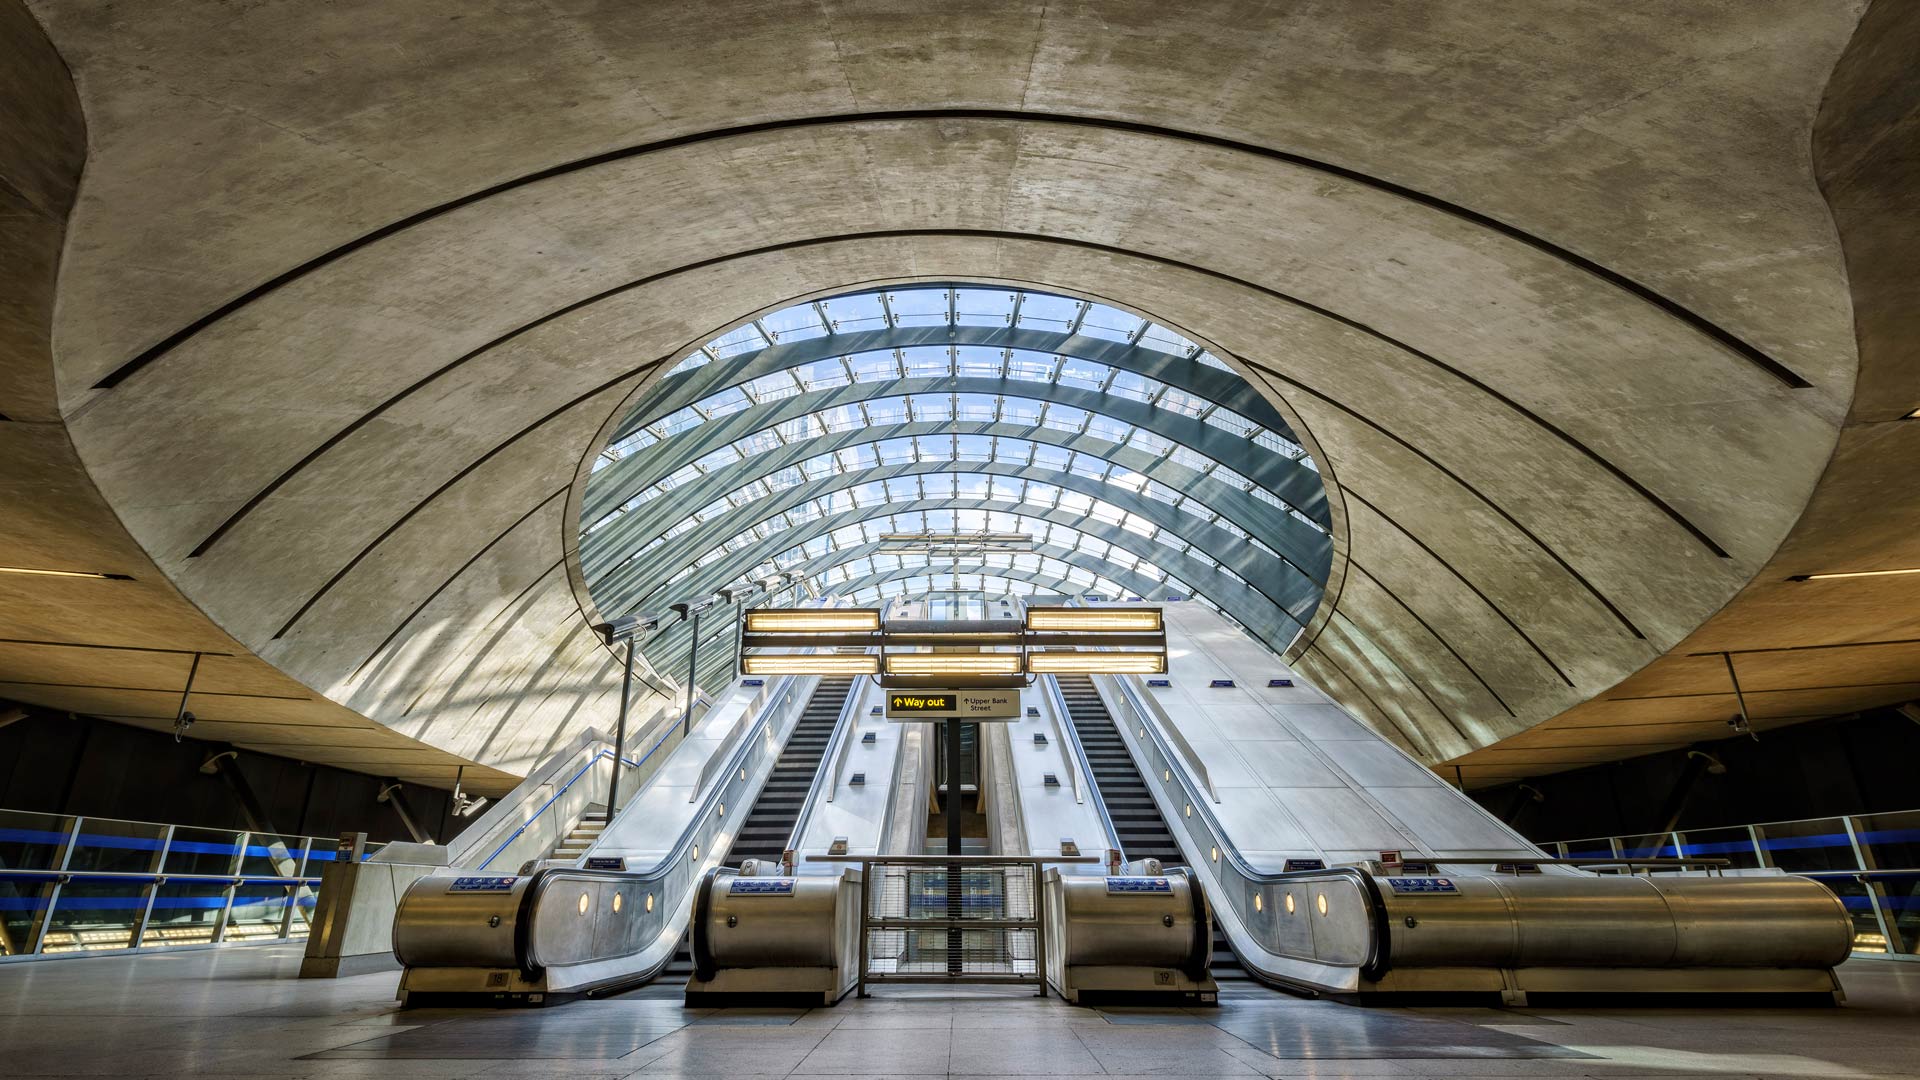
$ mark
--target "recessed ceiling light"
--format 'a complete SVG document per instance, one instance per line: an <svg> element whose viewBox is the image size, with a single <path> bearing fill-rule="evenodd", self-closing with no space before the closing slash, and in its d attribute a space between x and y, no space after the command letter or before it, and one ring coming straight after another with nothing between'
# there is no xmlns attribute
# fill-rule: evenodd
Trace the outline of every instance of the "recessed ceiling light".
<svg viewBox="0 0 1920 1080"><path fill-rule="evenodd" d="M1920 419L1920 407L1905 415L1904 419Z"/></svg>
<svg viewBox="0 0 1920 1080"><path fill-rule="evenodd" d="M1920 574L1920 567L1882 570L1820 573L1791 576L1788 581L1804 581L1838 579Z"/></svg>
<svg viewBox="0 0 1920 1080"><path fill-rule="evenodd" d="M76 578L86 578L112 580L132 580L131 575L94 572L18 567L10 567L0 566L0 573Z"/></svg>

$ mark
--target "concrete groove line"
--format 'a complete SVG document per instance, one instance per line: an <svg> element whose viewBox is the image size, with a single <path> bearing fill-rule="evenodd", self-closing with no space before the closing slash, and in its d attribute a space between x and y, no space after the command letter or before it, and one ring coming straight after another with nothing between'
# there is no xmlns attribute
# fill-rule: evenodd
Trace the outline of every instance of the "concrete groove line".
<svg viewBox="0 0 1920 1080"><path fill-rule="evenodd" d="M1388 712L1384 710L1366 689L1317 639L1314 644L1304 651L1318 654L1322 660L1358 691L1381 719L1384 725L1397 733L1402 741L1412 747L1412 741Z"/></svg>
<svg viewBox="0 0 1920 1080"><path fill-rule="evenodd" d="M1302 390L1366 425L1412 453L1488 506L1552 559L1588 592L1636 638L1645 640L1645 636L1620 609L1574 568L1553 548L1523 524L1501 505L1462 477L1390 429L1348 405L1291 377L1275 370L1262 368L1268 374Z"/></svg>
<svg viewBox="0 0 1920 1080"><path fill-rule="evenodd" d="M522 438L573 408L629 379L642 375L660 362L656 360L630 370L593 388L556 408L477 458L417 503L358 553L303 604L272 637L275 641L281 638L323 597L363 560L435 499Z"/></svg>
<svg viewBox="0 0 1920 1080"><path fill-rule="evenodd" d="M865 231L799 239L734 252L677 266L604 290L526 323L442 366L346 426L269 483L197 545L188 557L200 556L275 491L328 450L409 395L469 361L541 325L598 302L667 278L734 261L814 247L881 239L959 236L1054 244L1147 261L1204 276L1265 295L1364 334L1449 373L1483 391L1575 449L1645 499L1720 558L1728 553L1680 512L1599 453L1525 407L1436 358L1367 325L1304 300L1221 271L1141 251L1072 238L999 230L969 229L906 229ZM693 341L670 355L679 355L698 343Z"/></svg>
<svg viewBox="0 0 1920 1080"><path fill-rule="evenodd" d="M554 570L564 568L564 557L536 575L513 597L501 606L474 637L491 633L492 640L473 652L466 664L466 672L454 679L443 696L442 704L452 699L453 689L463 683L479 663L521 615L516 615L505 624L501 624L502 617L515 610ZM407 717L438 684L431 678L414 697L400 715ZM434 680L447 669L458 664L464 653L464 649L457 649L434 672Z"/></svg>
<svg viewBox="0 0 1920 1080"><path fill-rule="evenodd" d="M1093 128L1188 142L1260 157L1347 180L1486 229L1579 269L1655 307L1793 389L1810 388L1812 384L1758 348L1670 297L1598 262L1506 222L1433 195L1347 167L1245 141L1157 125L1072 113L1001 109L949 108L914 110L881 110L792 118L695 132L609 151L541 169L422 210L364 234L297 265L219 305L125 362L96 383L94 389L110 389L179 346L182 342L257 299L371 244L480 201L555 177L667 150L769 132L902 121L976 120L1022 122Z"/></svg>
<svg viewBox="0 0 1920 1080"><path fill-rule="evenodd" d="M1428 691L1422 680L1415 676L1406 665L1383 645L1371 638L1351 617L1337 610L1332 613L1346 625L1345 633L1356 648L1364 641L1378 651L1383 659L1409 683L1414 687L1462 742L1471 744L1472 740L1462 729L1451 713L1440 705ZM1427 756L1438 756L1430 752Z"/></svg>
<svg viewBox="0 0 1920 1080"><path fill-rule="evenodd" d="M1332 512L1332 498L1328 498L1328 523L1327 536L1341 558L1341 571L1330 601L1326 601L1324 582L1322 610L1325 616L1303 644L1290 644L1286 649L1275 652L1286 660L1302 657L1315 644L1332 620L1332 616L1342 599L1353 563L1351 532L1351 516L1346 504L1347 491L1344 484L1339 481L1335 464L1324 454L1321 442L1312 432L1311 426L1261 368L1225 350L1219 350L1225 355L1242 363L1259 378L1269 393L1288 405L1291 417L1282 414L1295 433L1296 439L1303 448L1311 447L1309 455L1322 473L1324 489L1340 498L1340 519L1335 521ZM1320 612L1316 612L1302 625L1303 635Z"/></svg>
<svg viewBox="0 0 1920 1080"><path fill-rule="evenodd" d="M564 486L540 501L484 545L407 614L349 675L349 679L354 678L398 636L400 632L444 591L498 543L555 498L566 493L571 488Z"/></svg>
<svg viewBox="0 0 1920 1080"><path fill-rule="evenodd" d="M1478 586L1432 549L1422 540L1357 492L1347 489L1346 493L1407 538L1469 589L1491 610L1498 614L1505 623L1533 649L1558 677L1570 687L1576 685L1543 648L1528 635L1504 610L1481 591Z"/></svg>
<svg viewBox="0 0 1920 1080"><path fill-rule="evenodd" d="M1348 565L1369 579L1386 595L1410 615L1454 657L1488 692L1510 716L1518 716L1498 693L1457 650L1405 601L1375 575L1368 571L1355 560L1350 559Z"/></svg>

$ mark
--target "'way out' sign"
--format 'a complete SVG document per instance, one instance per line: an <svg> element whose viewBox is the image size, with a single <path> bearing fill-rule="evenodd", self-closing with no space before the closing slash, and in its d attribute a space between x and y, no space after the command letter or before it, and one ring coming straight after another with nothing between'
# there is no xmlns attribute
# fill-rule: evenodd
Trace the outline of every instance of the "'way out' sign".
<svg viewBox="0 0 1920 1080"><path fill-rule="evenodd" d="M1010 720L1020 716L1020 699L1018 690L938 691L917 690L890 690L887 695L886 716L892 721L926 721L948 719L975 720Z"/></svg>

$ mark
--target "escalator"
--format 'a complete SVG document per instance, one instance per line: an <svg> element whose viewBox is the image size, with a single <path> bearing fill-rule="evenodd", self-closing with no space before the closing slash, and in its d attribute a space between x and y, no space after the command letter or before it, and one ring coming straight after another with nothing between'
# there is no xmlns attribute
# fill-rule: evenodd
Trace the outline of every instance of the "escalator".
<svg viewBox="0 0 1920 1080"><path fill-rule="evenodd" d="M402 1001L411 1004L543 1003L572 996L616 994L648 982L669 987L684 984L693 967L685 933L697 883L706 868L757 858L777 865L801 817L856 680L821 678L807 697L764 688L724 730L678 744L667 763L700 775L695 798L663 805L644 787L611 822L580 829L557 841L566 863L537 865L520 874L447 872L421 877L403 896L393 929L394 951L403 964ZM662 827L678 831L662 851L658 836ZM785 731L778 742L769 731Z"/></svg>
<svg viewBox="0 0 1920 1080"><path fill-rule="evenodd" d="M747 858L778 865L817 775L819 766L854 685L854 677L822 677L820 681L727 853L725 865L737 869Z"/></svg>
<svg viewBox="0 0 1920 1080"><path fill-rule="evenodd" d="M1129 860L1152 858L1167 866L1184 864L1185 858L1177 841L1164 820L1111 715L1088 675L1062 675L1054 676L1077 737L1082 746L1121 847ZM1213 942L1210 974L1223 988L1253 985L1216 920L1212 928Z"/></svg>

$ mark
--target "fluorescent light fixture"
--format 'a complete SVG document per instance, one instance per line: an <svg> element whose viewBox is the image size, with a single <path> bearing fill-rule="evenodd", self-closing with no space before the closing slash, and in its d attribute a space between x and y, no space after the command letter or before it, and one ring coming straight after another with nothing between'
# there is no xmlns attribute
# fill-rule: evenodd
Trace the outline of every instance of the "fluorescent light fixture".
<svg viewBox="0 0 1920 1080"><path fill-rule="evenodd" d="M1028 670L1035 674L1158 674L1166 671L1166 656L1160 652L1079 652L1051 651L1031 653L1028 658Z"/></svg>
<svg viewBox="0 0 1920 1080"><path fill-rule="evenodd" d="M852 633L878 631L881 625L881 612L877 609L818 610L758 609L745 612L745 631L749 633Z"/></svg>
<svg viewBox="0 0 1920 1080"><path fill-rule="evenodd" d="M1920 407L1905 415L1904 419L1915 420L1920 420Z"/></svg>
<svg viewBox="0 0 1920 1080"><path fill-rule="evenodd" d="M1141 632L1160 632L1164 627L1160 608L1107 608L1096 610L1056 607L1029 607L1027 611L1027 628L1037 631L1097 632L1102 631Z"/></svg>
<svg viewBox="0 0 1920 1080"><path fill-rule="evenodd" d="M1022 657L1017 653L924 653L920 654L891 654L886 657L886 674L891 675L944 676L1022 675Z"/></svg>
<svg viewBox="0 0 1920 1080"><path fill-rule="evenodd" d="M760 654L743 657L741 663L745 673L751 675L797 675L814 674L837 675L873 675L879 672L879 657L871 654Z"/></svg>
<svg viewBox="0 0 1920 1080"><path fill-rule="evenodd" d="M1793 581L1806 581L1906 575L1920 574L1920 568L1901 568L1897 569L1862 571L1813 573L1815 574L1795 575L1787 580Z"/></svg>
<svg viewBox="0 0 1920 1080"><path fill-rule="evenodd" d="M0 566L0 573L41 576L111 580L132 580L130 575L95 572Z"/></svg>

